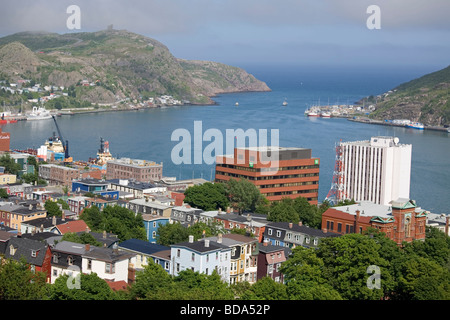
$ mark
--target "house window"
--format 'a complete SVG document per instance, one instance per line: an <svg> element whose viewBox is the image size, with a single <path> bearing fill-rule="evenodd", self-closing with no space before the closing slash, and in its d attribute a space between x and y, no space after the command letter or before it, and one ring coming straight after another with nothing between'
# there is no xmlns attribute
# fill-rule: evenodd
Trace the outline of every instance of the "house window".
<svg viewBox="0 0 450 320"><path fill-rule="evenodd" d="M316 247L318 243L318 239L316 237L314 240L314 244Z"/></svg>
<svg viewBox="0 0 450 320"><path fill-rule="evenodd" d="M306 244L309 244L310 243L310 239L311 238L307 237L305 239Z"/></svg>
<svg viewBox="0 0 450 320"><path fill-rule="evenodd" d="M73 257L72 256L68 256L67 260L67 264L69 265L73 265Z"/></svg>
<svg viewBox="0 0 450 320"><path fill-rule="evenodd" d="M152 234L152 239L155 239L156 237L156 231L153 231Z"/></svg>
<svg viewBox="0 0 450 320"><path fill-rule="evenodd" d="M338 223L337 228L337 232L342 232L342 224L340 223Z"/></svg>
<svg viewBox="0 0 450 320"><path fill-rule="evenodd" d="M176 265L176 271L179 272L180 270L180 265L178 262Z"/></svg>
<svg viewBox="0 0 450 320"><path fill-rule="evenodd" d="M192 253L191 256L191 261L195 261L195 253Z"/></svg>
<svg viewBox="0 0 450 320"><path fill-rule="evenodd" d="M88 259L87 264L87 269L90 270L92 269L92 259Z"/></svg>
<svg viewBox="0 0 450 320"><path fill-rule="evenodd" d="M165 270L169 270L169 262L165 262L164 265Z"/></svg>
<svg viewBox="0 0 450 320"><path fill-rule="evenodd" d="M55 269L53 271L53 275L55 278L58 274L58 271L59 270Z"/></svg>
<svg viewBox="0 0 450 320"><path fill-rule="evenodd" d="M31 257L36 257L37 255L37 251L35 250L31 250Z"/></svg>
<svg viewBox="0 0 450 320"><path fill-rule="evenodd" d="M268 234L271 235L272 235L272 229L268 229Z"/></svg>
<svg viewBox="0 0 450 320"><path fill-rule="evenodd" d="M208 275L208 269L207 267L205 271L206 275Z"/></svg>
<svg viewBox="0 0 450 320"><path fill-rule="evenodd" d="M30 265L30 271L34 273L35 273L36 270L35 265Z"/></svg>
<svg viewBox="0 0 450 320"><path fill-rule="evenodd" d="M12 244L10 247L10 255L14 255L16 251L16 250Z"/></svg>
<svg viewBox="0 0 450 320"><path fill-rule="evenodd" d="M105 273L109 273L110 274L115 273L115 264L113 263L106 263L105 266Z"/></svg>
<svg viewBox="0 0 450 320"><path fill-rule="evenodd" d="M177 249L177 257L180 257L181 250L179 249Z"/></svg>
<svg viewBox="0 0 450 320"><path fill-rule="evenodd" d="M281 231L278 230L277 233L277 237L281 237Z"/></svg>
<svg viewBox="0 0 450 320"><path fill-rule="evenodd" d="M55 254L53 254L53 261L54 263L58 263L58 256L55 252Z"/></svg>

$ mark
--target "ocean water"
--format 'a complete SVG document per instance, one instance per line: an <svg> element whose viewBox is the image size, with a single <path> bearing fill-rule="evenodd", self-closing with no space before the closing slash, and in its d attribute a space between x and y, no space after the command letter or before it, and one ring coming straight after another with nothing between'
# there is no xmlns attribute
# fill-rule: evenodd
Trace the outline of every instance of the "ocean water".
<svg viewBox="0 0 450 320"><path fill-rule="evenodd" d="M319 202L325 198L331 185L335 161L335 145L340 141L364 140L377 135L399 137L401 143L412 144L411 198L417 201L418 206L436 213L450 213L447 203L450 192L450 135L446 133L357 123L342 119L308 118L304 116L305 109L312 104L351 104L365 96L383 93L402 83L435 70L391 68L381 69L337 68L242 66L248 71L267 83L272 91L220 95L213 98L218 104L211 106L191 106L173 107L124 112L111 112L99 114L85 114L59 117L57 121L65 139L69 140L70 154L74 159L85 160L95 157L102 137L110 143L110 151L114 157L128 157L163 162L163 174L181 179L200 178L210 180L214 179L214 164L204 163L194 164L194 153L203 151L211 142L198 140L194 143L194 122L201 123L202 135L209 129L218 129L223 135L223 149L226 150L226 129L256 130L267 129L269 143L271 129L278 129L280 146L312 148L312 156L321 158L319 189ZM1 126L3 131L11 133L11 149L39 147L56 129L52 120L29 122L25 121ZM180 142L172 140L172 135L178 128L191 134L191 163L178 165L173 162L172 151ZM285 98L289 106L281 106Z"/></svg>

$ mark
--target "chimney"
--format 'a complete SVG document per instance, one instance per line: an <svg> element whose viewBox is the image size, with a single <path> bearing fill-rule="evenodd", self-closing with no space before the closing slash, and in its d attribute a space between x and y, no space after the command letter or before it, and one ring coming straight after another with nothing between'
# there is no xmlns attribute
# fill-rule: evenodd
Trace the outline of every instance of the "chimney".
<svg viewBox="0 0 450 320"><path fill-rule="evenodd" d="M103 239L106 239L107 235L106 230L104 230L103 233Z"/></svg>
<svg viewBox="0 0 450 320"><path fill-rule="evenodd" d="M55 227L56 223L56 216L53 216L52 219L52 225L54 225Z"/></svg>
<svg viewBox="0 0 450 320"><path fill-rule="evenodd" d="M31 203L29 206L29 210L32 211L33 210L33 206Z"/></svg>
<svg viewBox="0 0 450 320"><path fill-rule="evenodd" d="M327 233L327 229L325 228L321 231L323 231L323 233Z"/></svg>
<svg viewBox="0 0 450 320"><path fill-rule="evenodd" d="M62 221L65 221L65 213L63 209L62 214Z"/></svg>
<svg viewBox="0 0 450 320"><path fill-rule="evenodd" d="M263 246L267 247L269 243L269 240L268 239L264 239L263 244Z"/></svg>
<svg viewBox="0 0 450 320"><path fill-rule="evenodd" d="M90 251L90 244L85 244L85 251Z"/></svg>
<svg viewBox="0 0 450 320"><path fill-rule="evenodd" d="M289 229L292 229L293 225L293 223L291 222L289 222Z"/></svg>
<svg viewBox="0 0 450 320"><path fill-rule="evenodd" d="M119 252L117 243L115 243L112 248L113 248L113 253L117 255Z"/></svg>
<svg viewBox="0 0 450 320"><path fill-rule="evenodd" d="M231 208L229 207L227 207L226 212L229 213L231 212Z"/></svg>
<svg viewBox="0 0 450 320"><path fill-rule="evenodd" d="M219 206L218 213L218 214L222 214L222 210Z"/></svg>
<svg viewBox="0 0 450 320"><path fill-rule="evenodd" d="M222 233L219 233L218 236L217 243L222 243Z"/></svg>
<svg viewBox="0 0 450 320"><path fill-rule="evenodd" d="M40 232L43 232L44 228L43 224L41 224L40 227Z"/></svg>
<svg viewBox="0 0 450 320"><path fill-rule="evenodd" d="M205 239L204 241L204 245L205 247L209 247L209 240Z"/></svg>
<svg viewBox="0 0 450 320"><path fill-rule="evenodd" d="M88 226L87 225L85 232L88 233L90 232L90 230Z"/></svg>
<svg viewBox="0 0 450 320"><path fill-rule="evenodd" d="M300 226L302 226L302 221L299 221L298 224Z"/></svg>
<svg viewBox="0 0 450 320"><path fill-rule="evenodd" d="M189 243L193 243L194 241L194 236L193 235L189 235Z"/></svg>

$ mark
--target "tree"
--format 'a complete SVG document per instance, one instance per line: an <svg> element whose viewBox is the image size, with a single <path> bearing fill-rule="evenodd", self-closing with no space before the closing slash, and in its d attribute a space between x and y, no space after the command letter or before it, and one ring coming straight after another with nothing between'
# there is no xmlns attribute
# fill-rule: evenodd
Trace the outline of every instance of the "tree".
<svg viewBox="0 0 450 320"><path fill-rule="evenodd" d="M68 241L83 244L92 244L90 245L101 247L102 243L96 240L91 234L87 233L83 233L79 234L71 232L69 232L64 234L61 240L62 241Z"/></svg>
<svg viewBox="0 0 450 320"><path fill-rule="evenodd" d="M0 198L7 199L9 198L9 196L6 190L2 188L0 190Z"/></svg>
<svg viewBox="0 0 450 320"><path fill-rule="evenodd" d="M203 210L208 211L216 210L220 208L224 209L228 207L229 203L226 194L225 187L220 183L216 183L206 182L206 183L199 185L188 187L184 193L185 197L184 201L192 206Z"/></svg>
<svg viewBox="0 0 450 320"><path fill-rule="evenodd" d="M293 249L291 255L287 261L283 263L280 271L283 273L286 284L286 291L289 299L298 300L341 300L342 298L340 294L328 283L324 273L325 265L322 259L316 255L316 249L302 247L298 246Z"/></svg>
<svg viewBox="0 0 450 320"><path fill-rule="evenodd" d="M380 244L370 237L360 234L347 234L339 237L325 238L320 242L317 254L324 262L324 277L330 282L328 282L344 299L357 300L378 300L387 296L393 289L395 285L394 279L389 268L389 262L380 255L382 248ZM378 268L383 279L379 284L379 289L376 285L372 287L368 285L373 274L371 271L373 267Z"/></svg>
<svg viewBox="0 0 450 320"><path fill-rule="evenodd" d="M283 198L281 201L272 202L267 218L269 221L278 222L289 222L298 223L300 219L298 213L294 210L293 203L293 199L289 198Z"/></svg>
<svg viewBox="0 0 450 320"><path fill-rule="evenodd" d="M228 180L225 185L226 190L232 206L238 209L239 213L247 211L255 212L256 208L263 202L264 197L256 186L249 181L241 178L240 180L232 179Z"/></svg>
<svg viewBox="0 0 450 320"><path fill-rule="evenodd" d="M44 205L45 208L47 212L47 216L51 217L52 216L62 217L62 212L60 208L56 202L49 200L47 200Z"/></svg>
<svg viewBox="0 0 450 320"><path fill-rule="evenodd" d="M0 261L0 300L40 300L46 297L48 286L46 283L46 275L41 272L32 273L25 261L18 261L10 259Z"/></svg>
<svg viewBox="0 0 450 320"><path fill-rule="evenodd" d="M436 262L425 258L412 255L402 265L399 274L399 284L394 298L404 300L450 300L450 271L441 266Z"/></svg>
<svg viewBox="0 0 450 320"><path fill-rule="evenodd" d="M80 219L84 220L91 230L102 231L103 224L102 226L102 224L103 218L99 208L97 206L93 206L89 208L85 208L82 212L80 216Z"/></svg>
<svg viewBox="0 0 450 320"><path fill-rule="evenodd" d="M317 206L309 203L306 198L302 197L298 197L293 200L293 209L297 212L300 221L311 228L315 228L319 229L321 226L322 213Z"/></svg>
<svg viewBox="0 0 450 320"><path fill-rule="evenodd" d="M114 206L108 206L103 209L102 214L102 222L103 230L106 230L117 235L121 242L133 238L136 239L147 240L146 233L142 216L140 214L136 214L131 210L116 205Z"/></svg>
<svg viewBox="0 0 450 320"><path fill-rule="evenodd" d="M187 228L183 226L179 223L174 223L172 224L168 223L160 226L157 230L156 235L157 243L166 246L180 242L187 241L189 234Z"/></svg>
<svg viewBox="0 0 450 320"><path fill-rule="evenodd" d="M106 282L106 281L98 277L96 273L86 274L81 273L78 277L80 288L72 288L66 284L73 279L69 279L69 275L63 275L59 276L51 287L50 294L50 299L53 300L112 300L116 297L113 292ZM77 281L76 278L73 282Z"/></svg>
<svg viewBox="0 0 450 320"><path fill-rule="evenodd" d="M5 172L15 175L17 175L22 168L21 168L20 164L16 163L14 159L10 157L9 153L7 153L1 157L0 158L0 166L2 166L5 168Z"/></svg>
<svg viewBox="0 0 450 320"><path fill-rule="evenodd" d="M288 296L287 297L286 287L284 284L275 282L272 278L268 277L263 277L255 283L247 290L244 293L241 297L241 299L246 300L287 300Z"/></svg>
<svg viewBox="0 0 450 320"><path fill-rule="evenodd" d="M170 288L172 283L172 279L168 273L158 264L157 264L151 259L149 259L148 265L145 266L143 270L136 273L135 282L131 285L130 292L130 298L134 300L135 299L154 299L158 296L160 291L167 292Z"/></svg>

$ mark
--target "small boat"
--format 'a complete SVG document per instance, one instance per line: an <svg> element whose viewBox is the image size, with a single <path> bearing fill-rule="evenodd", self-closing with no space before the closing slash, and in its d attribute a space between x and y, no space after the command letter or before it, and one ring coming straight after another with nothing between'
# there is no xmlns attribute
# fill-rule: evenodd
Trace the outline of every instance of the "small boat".
<svg viewBox="0 0 450 320"><path fill-rule="evenodd" d="M33 107L33 111L29 114L27 116L27 120L41 120L52 119L52 116L49 111L44 108L46 107Z"/></svg>
<svg viewBox="0 0 450 320"><path fill-rule="evenodd" d="M239 106L239 103L237 102L236 101L235 106Z"/></svg>
<svg viewBox="0 0 450 320"><path fill-rule="evenodd" d="M406 126L404 127L411 128L420 130L424 130L424 125L422 123L418 122L412 122L404 125Z"/></svg>
<svg viewBox="0 0 450 320"><path fill-rule="evenodd" d="M305 112L308 117L319 117L320 115L317 111L313 110L308 110Z"/></svg>
<svg viewBox="0 0 450 320"><path fill-rule="evenodd" d="M321 112L320 116L324 118L331 118L331 113L329 112L323 111L325 112Z"/></svg>
<svg viewBox="0 0 450 320"><path fill-rule="evenodd" d="M282 104L283 106L287 106L288 104L286 98Z"/></svg>

